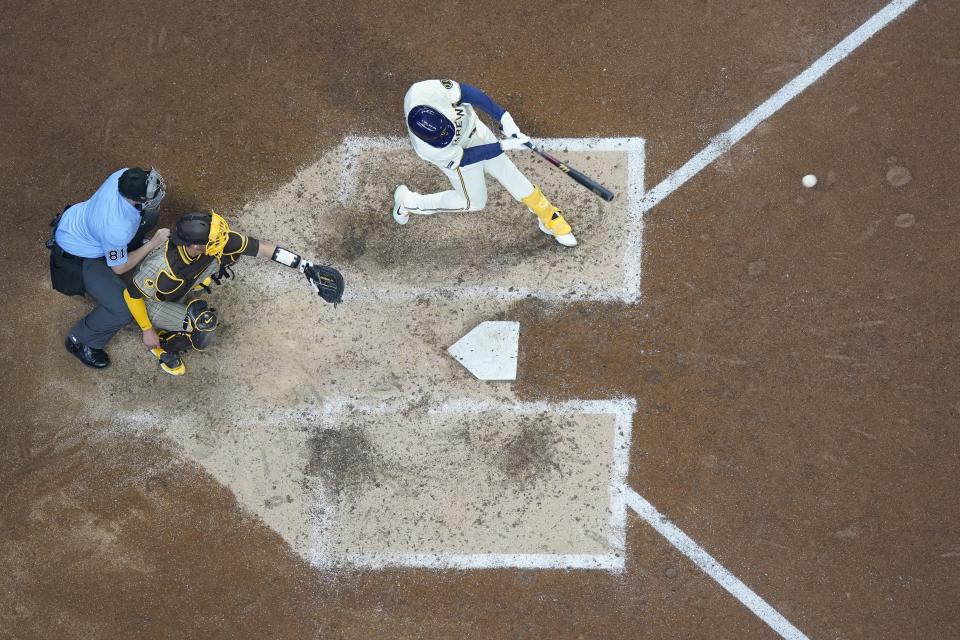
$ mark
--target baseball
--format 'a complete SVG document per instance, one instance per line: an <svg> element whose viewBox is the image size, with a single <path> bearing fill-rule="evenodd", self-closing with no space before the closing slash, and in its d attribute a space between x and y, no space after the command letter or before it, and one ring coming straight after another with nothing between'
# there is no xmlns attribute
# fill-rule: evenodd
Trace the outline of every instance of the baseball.
<svg viewBox="0 0 960 640"><path fill-rule="evenodd" d="M817 183L817 177L812 174L808 174L803 177L801 182L804 187L809 188L814 187Z"/></svg>

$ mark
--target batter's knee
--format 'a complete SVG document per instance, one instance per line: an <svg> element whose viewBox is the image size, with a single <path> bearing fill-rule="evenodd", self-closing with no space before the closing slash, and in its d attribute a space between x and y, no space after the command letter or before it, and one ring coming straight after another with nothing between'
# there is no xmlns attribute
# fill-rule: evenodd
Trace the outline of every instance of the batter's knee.
<svg viewBox="0 0 960 640"><path fill-rule="evenodd" d="M469 200L469 206L465 206L466 210L470 212L474 212L482 210L486 207L487 201L487 197L485 193L481 195L474 197Z"/></svg>

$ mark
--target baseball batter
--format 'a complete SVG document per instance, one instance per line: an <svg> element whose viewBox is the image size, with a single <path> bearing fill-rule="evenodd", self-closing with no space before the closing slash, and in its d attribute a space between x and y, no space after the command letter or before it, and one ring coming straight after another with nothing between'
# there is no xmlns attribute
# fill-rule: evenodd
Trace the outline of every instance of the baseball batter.
<svg viewBox="0 0 960 640"><path fill-rule="evenodd" d="M574 247L577 242L561 211L550 202L519 170L503 152L510 150L525 150L529 137L522 133L509 113L482 91L468 84L444 79L417 82L410 87L404 98L404 109L410 140L415 151L421 158L438 166L450 180L453 189L437 193L422 194L412 191L405 185L399 185L394 192L393 218L401 225L407 224L410 214L428 215L440 212L481 211L486 206L487 194L485 172L497 179L517 201L524 203L537 216L540 229L564 246ZM477 115L477 108L495 119L506 137L499 140Z"/></svg>

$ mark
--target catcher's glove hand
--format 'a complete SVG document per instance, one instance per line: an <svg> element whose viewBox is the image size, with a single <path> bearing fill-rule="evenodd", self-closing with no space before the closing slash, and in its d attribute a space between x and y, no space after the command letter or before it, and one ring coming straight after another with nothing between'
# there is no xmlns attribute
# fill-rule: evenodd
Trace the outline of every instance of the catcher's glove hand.
<svg viewBox="0 0 960 640"><path fill-rule="evenodd" d="M314 265L310 260L303 260L300 266L301 271L321 298L335 306L341 303L345 285L342 274L335 268L329 265Z"/></svg>

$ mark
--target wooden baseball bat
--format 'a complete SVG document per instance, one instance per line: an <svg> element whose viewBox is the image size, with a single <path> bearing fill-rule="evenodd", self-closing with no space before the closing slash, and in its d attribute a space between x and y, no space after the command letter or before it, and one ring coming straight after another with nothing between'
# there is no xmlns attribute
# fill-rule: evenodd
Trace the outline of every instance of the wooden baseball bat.
<svg viewBox="0 0 960 640"><path fill-rule="evenodd" d="M530 142L524 144L566 174L577 183L585 187L606 201L612 201L615 197L614 193L581 172L573 168L549 154L541 150Z"/></svg>

